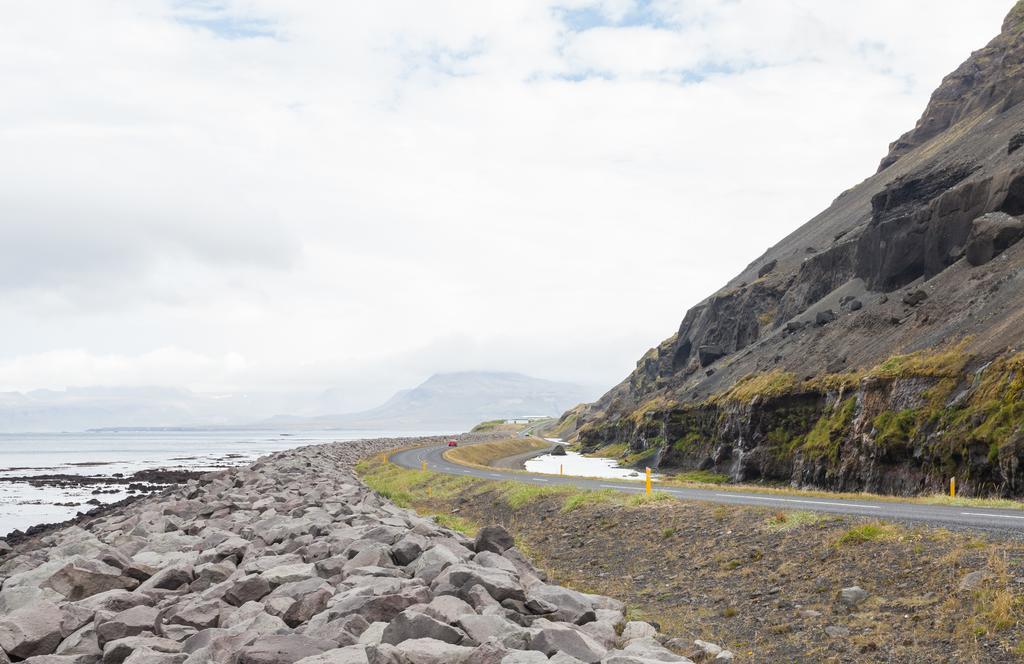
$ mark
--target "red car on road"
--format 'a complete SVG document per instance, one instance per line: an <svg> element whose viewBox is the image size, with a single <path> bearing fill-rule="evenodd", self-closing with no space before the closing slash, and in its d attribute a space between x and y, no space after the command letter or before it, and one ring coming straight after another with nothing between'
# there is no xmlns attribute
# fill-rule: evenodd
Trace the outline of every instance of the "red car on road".
<svg viewBox="0 0 1024 664"><path fill-rule="evenodd" d="M448 447L457 447L458 445L457 441L455 440L449 440L447 444Z"/></svg>

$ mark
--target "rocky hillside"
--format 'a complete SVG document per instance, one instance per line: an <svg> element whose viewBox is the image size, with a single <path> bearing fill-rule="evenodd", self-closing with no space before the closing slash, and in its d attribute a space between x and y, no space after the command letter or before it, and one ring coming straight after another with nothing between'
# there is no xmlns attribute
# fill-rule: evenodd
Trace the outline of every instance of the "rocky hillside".
<svg viewBox="0 0 1024 664"><path fill-rule="evenodd" d="M611 598L581 593L545 582L501 526L482 528L473 540L391 503L359 483L351 468L361 456L388 450L399 441L379 440L301 448L266 457L252 466L211 474L166 494L80 519L79 524L0 544L0 661L130 664L477 664L549 661L564 664L691 662L660 645L666 638L650 623L625 620L625 605Z"/></svg>
<svg viewBox="0 0 1024 664"><path fill-rule="evenodd" d="M867 490L907 494L938 491L956 474L963 491L973 494L1024 495L1024 354L1018 354L1024 334L1024 194L1024 2L1010 12L999 35L943 81L916 127L893 143L877 174L842 194L823 212L767 251L719 291L687 312L675 334L642 357L631 375L590 407L565 414L563 430L572 429L587 450L627 442L634 453L646 450L664 466L698 467L728 474L736 481L764 480L843 490Z"/></svg>

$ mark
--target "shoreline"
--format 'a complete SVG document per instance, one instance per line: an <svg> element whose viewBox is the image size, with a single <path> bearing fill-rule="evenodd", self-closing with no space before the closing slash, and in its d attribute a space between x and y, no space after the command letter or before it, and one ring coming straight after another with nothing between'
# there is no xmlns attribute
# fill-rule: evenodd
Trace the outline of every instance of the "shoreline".
<svg viewBox="0 0 1024 664"><path fill-rule="evenodd" d="M560 652L590 664L617 662L625 658L690 663L669 649L673 642L652 623L626 620L626 606L618 600L555 585L516 548L513 538L501 525L468 529L451 515L421 515L398 506L358 479L355 466L399 448L440 443L450 436L334 442L293 448L264 456L250 465L208 473L162 492L103 510L70 526L53 528L0 548L0 652L14 661L71 653L77 662L165 661L224 664L240 662L342 662L346 664L496 661L536 661ZM486 440L487 436L460 435L459 441Z"/></svg>

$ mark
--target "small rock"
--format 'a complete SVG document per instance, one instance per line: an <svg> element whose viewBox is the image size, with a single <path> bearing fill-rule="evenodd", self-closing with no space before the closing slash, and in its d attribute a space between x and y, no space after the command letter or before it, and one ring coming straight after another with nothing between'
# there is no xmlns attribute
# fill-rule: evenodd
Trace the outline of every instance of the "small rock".
<svg viewBox="0 0 1024 664"><path fill-rule="evenodd" d="M959 591L972 591L978 588L988 580L992 578L993 574L988 569L982 569L966 574L961 580L958 587Z"/></svg>
<svg viewBox="0 0 1024 664"><path fill-rule="evenodd" d="M834 322L838 317L836 313L830 309L819 311L815 314L815 324L819 326L823 326Z"/></svg>
<svg viewBox="0 0 1024 664"><path fill-rule="evenodd" d="M922 303L928 298L928 294L924 291L919 289L905 294L902 301L905 305L913 307Z"/></svg>
<svg viewBox="0 0 1024 664"><path fill-rule="evenodd" d="M868 593L858 586L852 586L841 590L839 594L839 600L842 605L853 609L867 599Z"/></svg>

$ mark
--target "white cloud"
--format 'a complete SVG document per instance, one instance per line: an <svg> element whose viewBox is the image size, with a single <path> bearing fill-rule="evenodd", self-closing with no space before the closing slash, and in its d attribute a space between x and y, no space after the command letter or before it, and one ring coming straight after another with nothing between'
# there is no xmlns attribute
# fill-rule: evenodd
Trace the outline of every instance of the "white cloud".
<svg viewBox="0 0 1024 664"><path fill-rule="evenodd" d="M362 382L383 393L440 369L497 368L610 384L626 374L644 349L672 332L685 310L875 167L889 141L913 125L938 80L995 33L1010 2L738 0L378 3L234 1L38 2L5 5L0 31L0 204L1 384L23 388L91 384L169 384L203 388L304 388Z"/></svg>

